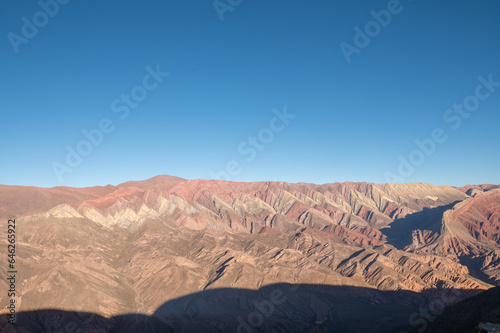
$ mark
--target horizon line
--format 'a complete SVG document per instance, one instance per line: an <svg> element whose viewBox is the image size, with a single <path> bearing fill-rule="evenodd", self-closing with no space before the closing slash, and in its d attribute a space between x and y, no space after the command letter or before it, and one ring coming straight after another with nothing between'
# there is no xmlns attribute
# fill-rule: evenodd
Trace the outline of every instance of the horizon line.
<svg viewBox="0 0 500 333"><path fill-rule="evenodd" d="M244 181L225 180L221 179L195 178L186 178L165 174L160 174L145 179L137 180L132 179L115 184L110 184L102 185L98 184L81 186L62 185L50 186L25 185L15 184L9 184L1 183L2 186L25 187L31 187L48 189L59 188L82 188L105 187L111 186L116 187L131 182L142 182L154 179L160 177L167 177L176 178L182 181L217 181L229 183L264 183L269 182L276 183L299 184L310 184L320 186L331 184L358 183L362 183L378 185L396 184L400 185L411 184L429 184L435 186L449 186L459 188L467 186L490 185L500 185L495 183L477 183L477 184L468 182L464 185L438 184L422 181L417 181L401 183L390 182L382 183L367 181L353 181L347 180L322 183L317 183L305 181L293 182L295 181L277 180L266 180Z"/></svg>

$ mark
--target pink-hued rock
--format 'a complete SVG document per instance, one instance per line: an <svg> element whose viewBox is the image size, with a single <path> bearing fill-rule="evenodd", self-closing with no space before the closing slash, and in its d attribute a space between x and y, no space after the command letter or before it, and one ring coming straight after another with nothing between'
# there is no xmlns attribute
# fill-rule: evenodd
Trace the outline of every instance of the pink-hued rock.
<svg viewBox="0 0 500 333"><path fill-rule="evenodd" d="M478 186L474 198L464 192L471 190L417 183L406 184L336 183L322 185L279 182L231 182L216 180L188 180L167 176L159 176L143 181L133 181L114 186L79 188L59 187L51 189L0 185L0 218L16 218L19 224L19 251L21 310L56 307L90 311L106 316L137 312L151 314L164 302L212 288L242 288L253 290L276 283L301 283L334 286L350 286L394 292L409 307L413 301L401 291L436 293L453 289L469 290L471 294L488 288L492 282L500 281L500 220L500 190ZM407 238L397 247L393 237L399 233ZM5 247L6 231L0 228L0 246ZM0 290L8 286L6 280L0 280ZM5 309L5 299L0 299L0 308ZM489 280L480 280L485 274Z"/></svg>

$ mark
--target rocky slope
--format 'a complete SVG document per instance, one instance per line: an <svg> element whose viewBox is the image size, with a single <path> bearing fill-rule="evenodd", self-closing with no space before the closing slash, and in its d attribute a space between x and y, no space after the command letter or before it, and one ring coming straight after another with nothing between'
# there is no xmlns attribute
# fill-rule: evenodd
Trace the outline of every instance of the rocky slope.
<svg viewBox="0 0 500 333"><path fill-rule="evenodd" d="M148 180L111 186L77 189L60 187L49 189L0 186L0 218L17 220L18 311L36 311L40 309L56 309L94 313L107 319L132 312L152 316L180 332L191 324L219 332L231 331L239 325L233 319L255 310L252 300L255 291L270 290L266 286L284 284L307 285L317 291L318 305L310 292L294 293L286 311L277 311L267 323L283 322L283 332L296 327L311 329L316 325L350 331L368 329L370 316L387 317L388 310L393 312L391 321L381 320L377 332L407 325L412 310L452 291L461 291L455 301L469 297L498 283L500 270L499 245L499 219L500 191L486 187L472 197L463 189L419 183L402 184L340 183L322 185L275 182L237 183L214 180L188 180L166 176L159 176ZM374 313L367 312L360 322L352 322L347 311L328 312L335 305L332 300L345 304L346 309L362 308L364 304L381 304ZM8 300L3 292L0 296L0 305L4 310ZM0 232L1 247L5 246L6 235L3 227ZM7 282L0 279L0 289L7 288ZM0 269L1 276L8 274L4 264ZM293 318L302 318L300 326Z"/></svg>
<svg viewBox="0 0 500 333"><path fill-rule="evenodd" d="M441 228L439 236L428 242L420 249L415 252L419 253L434 253L458 258L460 262L467 266L475 275L485 281L498 285L500 281L500 189L494 189L489 191L479 193L457 204L451 209L444 212L441 222Z"/></svg>

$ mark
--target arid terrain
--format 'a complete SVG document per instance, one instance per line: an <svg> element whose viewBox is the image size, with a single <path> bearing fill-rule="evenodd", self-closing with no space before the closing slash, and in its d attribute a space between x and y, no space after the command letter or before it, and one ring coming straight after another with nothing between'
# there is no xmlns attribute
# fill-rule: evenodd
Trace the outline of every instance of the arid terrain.
<svg viewBox="0 0 500 333"><path fill-rule="evenodd" d="M7 220L16 219L17 309L17 329L7 324L7 315L0 316L0 332L64 332L70 329L93 332L151 331L206 332L389 332L411 327L419 329L431 324L436 317L422 313L421 309L430 309L431 314L441 314L443 309L434 309L432 304L449 306L500 284L500 189L498 185L477 185L460 188L419 183L401 184L339 183L320 185L302 183L268 182L240 183L215 180L189 180L168 176L159 176L143 181L132 181L115 186L38 188L0 185L0 246L7 249ZM9 281L2 278L0 282L0 304L2 313L7 313ZM0 267L0 276L7 276L6 260Z"/></svg>

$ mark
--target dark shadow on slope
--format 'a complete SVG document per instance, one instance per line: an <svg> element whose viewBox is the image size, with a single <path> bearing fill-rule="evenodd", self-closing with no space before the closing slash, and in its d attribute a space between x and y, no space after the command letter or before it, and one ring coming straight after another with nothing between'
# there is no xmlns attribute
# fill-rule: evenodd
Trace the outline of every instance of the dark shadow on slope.
<svg viewBox="0 0 500 333"><path fill-rule="evenodd" d="M428 230L439 233L441 228L441 220L445 211L450 209L460 201L457 201L453 203L433 208L424 208L422 211L407 215L403 218L397 219L390 224L390 228L386 228L380 230L387 238L388 243L394 246L398 249L402 249L406 246L412 244L412 231L417 229L424 230Z"/></svg>
<svg viewBox="0 0 500 333"><path fill-rule="evenodd" d="M240 333L259 332L298 332L398 332L413 322L418 324L420 320L427 320L425 316L436 314L431 305L437 302L441 304L450 304L479 293L475 290L430 290L424 293L405 291L381 291L369 288L304 284L297 285L285 284L273 284L254 290L229 288L208 290L192 294L169 301L159 307L153 315L129 314L106 318L95 314L60 310L42 310L18 313L16 328L8 323L8 315L0 315L0 332L127 332L236 332Z"/></svg>
<svg viewBox="0 0 500 333"><path fill-rule="evenodd" d="M499 285L499 281L496 279L483 272L482 270L483 264L484 266L485 257L481 256L468 255L464 255L459 257L459 262L468 268L470 275L484 282L497 286Z"/></svg>
<svg viewBox="0 0 500 333"><path fill-rule="evenodd" d="M500 287L494 287L485 292L448 307L437 316L433 321L419 327L408 327L407 331L412 333L423 332L427 333L438 332L486 332L484 331L474 331L479 323L489 323L500 324Z"/></svg>

